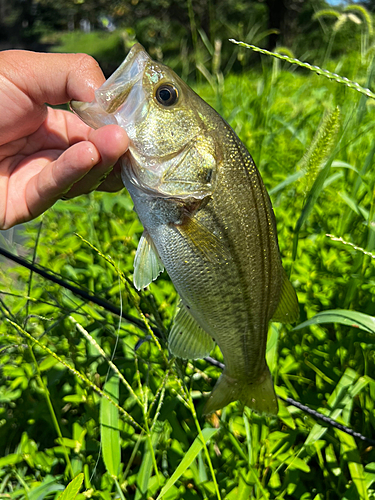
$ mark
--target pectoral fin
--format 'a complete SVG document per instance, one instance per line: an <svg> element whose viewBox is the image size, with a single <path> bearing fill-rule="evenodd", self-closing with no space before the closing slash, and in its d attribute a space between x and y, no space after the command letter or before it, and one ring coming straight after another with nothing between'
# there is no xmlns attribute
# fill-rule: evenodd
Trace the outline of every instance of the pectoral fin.
<svg viewBox="0 0 375 500"><path fill-rule="evenodd" d="M280 299L278 305L274 314L271 320L283 323L293 323L297 321L299 317L299 308L296 293L286 274L283 269L283 278L282 289Z"/></svg>
<svg viewBox="0 0 375 500"><path fill-rule="evenodd" d="M186 217L186 218L181 225L176 225L175 227L186 240L188 242L204 255L209 261L216 264L220 261L227 260L229 256L228 252L223 243L220 239L194 217Z"/></svg>
<svg viewBox="0 0 375 500"><path fill-rule="evenodd" d="M154 280L155 280L164 269L164 267L159 257L153 242L147 231L144 231L139 242L134 262L134 273L133 280L135 288L139 290L146 287Z"/></svg>
<svg viewBox="0 0 375 500"><path fill-rule="evenodd" d="M199 359L207 356L214 347L214 342L210 336L201 328L186 308L181 302L170 333L168 340L169 349L172 354L183 359Z"/></svg>

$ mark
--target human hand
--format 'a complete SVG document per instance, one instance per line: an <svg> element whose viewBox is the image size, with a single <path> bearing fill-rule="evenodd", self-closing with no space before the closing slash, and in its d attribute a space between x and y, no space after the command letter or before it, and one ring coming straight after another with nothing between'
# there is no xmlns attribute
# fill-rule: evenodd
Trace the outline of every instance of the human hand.
<svg viewBox="0 0 375 500"><path fill-rule="evenodd" d="M104 76L95 60L85 54L42 54L25 51L11 50L0 53L0 229L7 229L16 224L33 219L55 203L60 197L71 198L97 189L115 192L123 187L117 160L128 149L128 138L126 132L117 125L110 125L94 130L83 123L78 117L67 111L50 108L45 103L53 105L65 103L73 99L88 102L94 100L94 92L104 81Z"/></svg>

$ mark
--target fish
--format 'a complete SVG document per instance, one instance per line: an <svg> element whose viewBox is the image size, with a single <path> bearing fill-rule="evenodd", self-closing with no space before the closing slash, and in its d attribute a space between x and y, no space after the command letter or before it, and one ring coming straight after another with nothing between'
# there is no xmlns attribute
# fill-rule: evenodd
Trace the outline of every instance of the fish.
<svg viewBox="0 0 375 500"><path fill-rule="evenodd" d="M168 338L168 347L173 356L188 359L204 358L218 344L226 365L204 406L203 414L210 414L237 400L260 414L278 414L278 404L270 372L265 357L269 321L292 323L298 319L299 311L296 293L283 268L278 243L275 217L270 199L258 170L249 152L226 121L167 66L152 60L141 44L135 44L122 64L95 93L95 99L90 103L71 101L71 108L85 123L94 128L109 124L117 124L124 128L130 139L128 152L122 157L122 180L134 203L134 208L144 228L137 250L134 263L134 284L137 289L144 289L166 269L181 299Z"/></svg>

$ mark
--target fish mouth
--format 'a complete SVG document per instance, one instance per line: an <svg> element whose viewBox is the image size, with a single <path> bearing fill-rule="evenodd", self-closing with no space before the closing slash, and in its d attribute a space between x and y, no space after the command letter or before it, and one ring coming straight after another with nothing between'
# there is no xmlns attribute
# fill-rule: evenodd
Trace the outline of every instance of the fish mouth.
<svg viewBox="0 0 375 500"><path fill-rule="evenodd" d="M88 125L93 128L97 128L109 124L117 124L125 128L134 114L145 102L142 84L143 75L148 63L152 61L148 54L141 45L137 43L132 48L123 62L119 67L106 81L102 86L95 91L95 98L92 102L88 103L72 100L70 103L71 110L76 114ZM126 113L121 113L123 117L117 116L117 111L123 107L124 103L127 103ZM130 103L126 101L131 94Z"/></svg>

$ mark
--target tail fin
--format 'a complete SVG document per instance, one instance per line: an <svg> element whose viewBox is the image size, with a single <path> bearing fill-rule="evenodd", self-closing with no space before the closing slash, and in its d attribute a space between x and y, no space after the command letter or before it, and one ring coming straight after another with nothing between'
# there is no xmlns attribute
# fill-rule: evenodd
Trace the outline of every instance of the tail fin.
<svg viewBox="0 0 375 500"><path fill-rule="evenodd" d="M276 415L278 411L278 404L271 376L268 369L264 377L260 382L252 383L245 383L238 381L227 375L224 371L217 382L204 407L203 414L206 415L224 407L234 401L239 400L253 410L259 413Z"/></svg>

